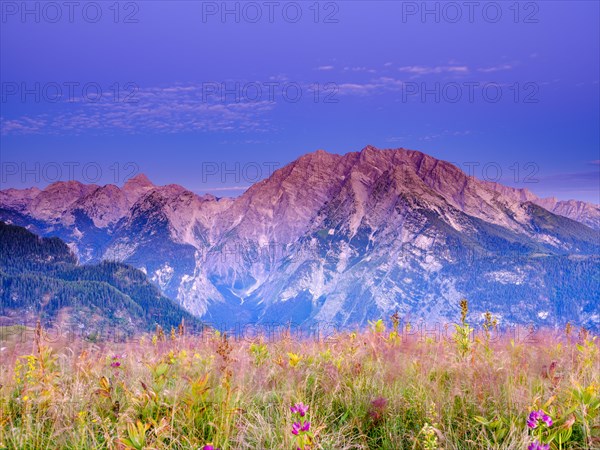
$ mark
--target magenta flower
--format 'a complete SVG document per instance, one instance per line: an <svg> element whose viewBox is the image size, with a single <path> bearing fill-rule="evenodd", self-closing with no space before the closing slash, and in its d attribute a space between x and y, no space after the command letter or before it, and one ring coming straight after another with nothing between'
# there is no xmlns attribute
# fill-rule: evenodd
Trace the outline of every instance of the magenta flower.
<svg viewBox="0 0 600 450"><path fill-rule="evenodd" d="M213 445L209 444L208 444L204 446L203 445L202 450L219 450L219 449L214 447Z"/></svg>
<svg viewBox="0 0 600 450"><path fill-rule="evenodd" d="M307 421L302 423L298 422L294 422L292 425L292 434L297 435L301 432L306 432L310 430L310 423L311 422Z"/></svg>
<svg viewBox="0 0 600 450"><path fill-rule="evenodd" d="M528 450L548 450L550 449L550 445L548 444L543 444L538 441L535 441L529 445L527 449Z"/></svg>
<svg viewBox="0 0 600 450"><path fill-rule="evenodd" d="M529 416L527 422L527 426L532 429L534 429L538 427L540 421L543 421L547 427L552 427L553 423L552 419L542 410L538 410L536 411L532 411Z"/></svg>
<svg viewBox="0 0 600 450"><path fill-rule="evenodd" d="M112 357L112 361L110 365L110 366L114 368L117 368L121 366L121 362L119 361L122 357L122 355L115 355Z"/></svg>
<svg viewBox="0 0 600 450"><path fill-rule="evenodd" d="M298 422L294 422L292 425L292 434L297 435L298 435L301 428L301 424Z"/></svg>
<svg viewBox="0 0 600 450"><path fill-rule="evenodd" d="M300 402L289 408L293 414L299 414L303 418L306 414L308 410L308 405L305 405L301 402Z"/></svg>

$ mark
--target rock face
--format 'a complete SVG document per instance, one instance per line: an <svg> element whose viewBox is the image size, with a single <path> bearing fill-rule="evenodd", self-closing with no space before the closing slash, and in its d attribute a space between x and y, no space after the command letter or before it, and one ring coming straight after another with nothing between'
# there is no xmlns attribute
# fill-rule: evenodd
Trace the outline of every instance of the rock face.
<svg viewBox="0 0 600 450"><path fill-rule="evenodd" d="M475 317L488 309L506 323L560 324L569 321L597 329L600 319L596 307L600 299L598 271L600 208L589 203L536 198L531 192L477 180L451 164L410 149L380 150L369 146L360 151L337 156L323 151L312 152L285 166L234 199L199 196L177 185L155 186L142 174L128 181L124 187L83 185L76 182L56 183L41 191L36 189L0 191L0 218L46 236L57 235L70 244L84 263L108 259L124 261L141 269L168 294L195 315L216 323L253 322L324 322L347 326L398 312L414 320L455 320L459 299L467 296Z"/></svg>

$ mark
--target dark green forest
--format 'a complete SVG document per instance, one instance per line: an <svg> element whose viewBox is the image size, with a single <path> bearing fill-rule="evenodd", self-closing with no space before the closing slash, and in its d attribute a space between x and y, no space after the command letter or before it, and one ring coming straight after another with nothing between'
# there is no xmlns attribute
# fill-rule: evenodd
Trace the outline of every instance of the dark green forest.
<svg viewBox="0 0 600 450"><path fill-rule="evenodd" d="M105 262L95 265L78 265L76 257L62 240L55 238L41 238L24 228L0 222L0 315L5 323L24 323L40 319L45 326L61 325L99 334L113 332L118 328L118 334L129 334L141 330L149 330L159 325L167 329L178 326L184 318L187 327L199 326L198 320L160 292L158 288L150 283L143 272L125 264L117 262Z"/></svg>

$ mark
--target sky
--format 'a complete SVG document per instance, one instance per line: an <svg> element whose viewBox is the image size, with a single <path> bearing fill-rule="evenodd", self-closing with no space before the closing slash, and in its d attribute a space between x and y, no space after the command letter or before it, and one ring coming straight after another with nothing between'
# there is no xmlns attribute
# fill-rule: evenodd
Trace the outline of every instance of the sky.
<svg viewBox="0 0 600 450"><path fill-rule="evenodd" d="M177 183L200 194L207 192L220 196L237 196L255 182L302 155L320 149L339 154L360 150L366 146L415 149L451 162L475 177L528 189L538 195L600 203L600 1L493 2L410 2L398 1L254 2L152 1L124 2L23 2L1 0L0 27L0 188L44 186L54 181L74 179L85 182L121 184L136 173L144 173L156 184Z"/></svg>

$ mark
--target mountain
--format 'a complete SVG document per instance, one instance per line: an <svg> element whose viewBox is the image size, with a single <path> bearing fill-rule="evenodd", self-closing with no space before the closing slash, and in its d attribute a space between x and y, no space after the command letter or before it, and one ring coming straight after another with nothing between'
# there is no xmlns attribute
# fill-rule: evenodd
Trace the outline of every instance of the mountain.
<svg viewBox="0 0 600 450"><path fill-rule="evenodd" d="M600 206L577 200L558 200L554 197L546 198L539 198L526 189L520 189L504 186L498 183L494 183L488 182L487 184L493 189L508 197L520 202L529 201L538 205L558 215L567 217L582 223L596 230L600 230Z"/></svg>
<svg viewBox="0 0 600 450"><path fill-rule="evenodd" d="M122 263L105 262L95 265L78 265L75 257L64 242L57 238L41 238L21 227L0 223L0 317L3 323L34 323L39 317L46 323L62 327L69 332L78 331L89 335L94 333L127 335L137 330L149 330L157 324L168 328L179 325L183 319L191 326L198 325L198 320L160 293L158 289L149 282L141 271Z"/></svg>
<svg viewBox="0 0 600 450"><path fill-rule="evenodd" d="M278 170L234 200L200 196L177 185L153 186L145 176L134 177L122 188L111 185L101 187L76 183L56 183L43 190L0 190L0 218L47 236L58 236L67 242L82 261L120 260L143 270L153 282L190 312L216 324L292 322L325 326L349 326L398 312L411 320L444 321L456 319L459 298L468 297L475 321L488 309L505 324L526 323L554 326L569 321L596 329L600 322L596 307L600 299L598 270L600 207L582 202L539 199L530 192L483 181L468 176L453 165L417 151L402 149L379 150L369 145L361 151L340 155L319 151L308 154Z"/></svg>

